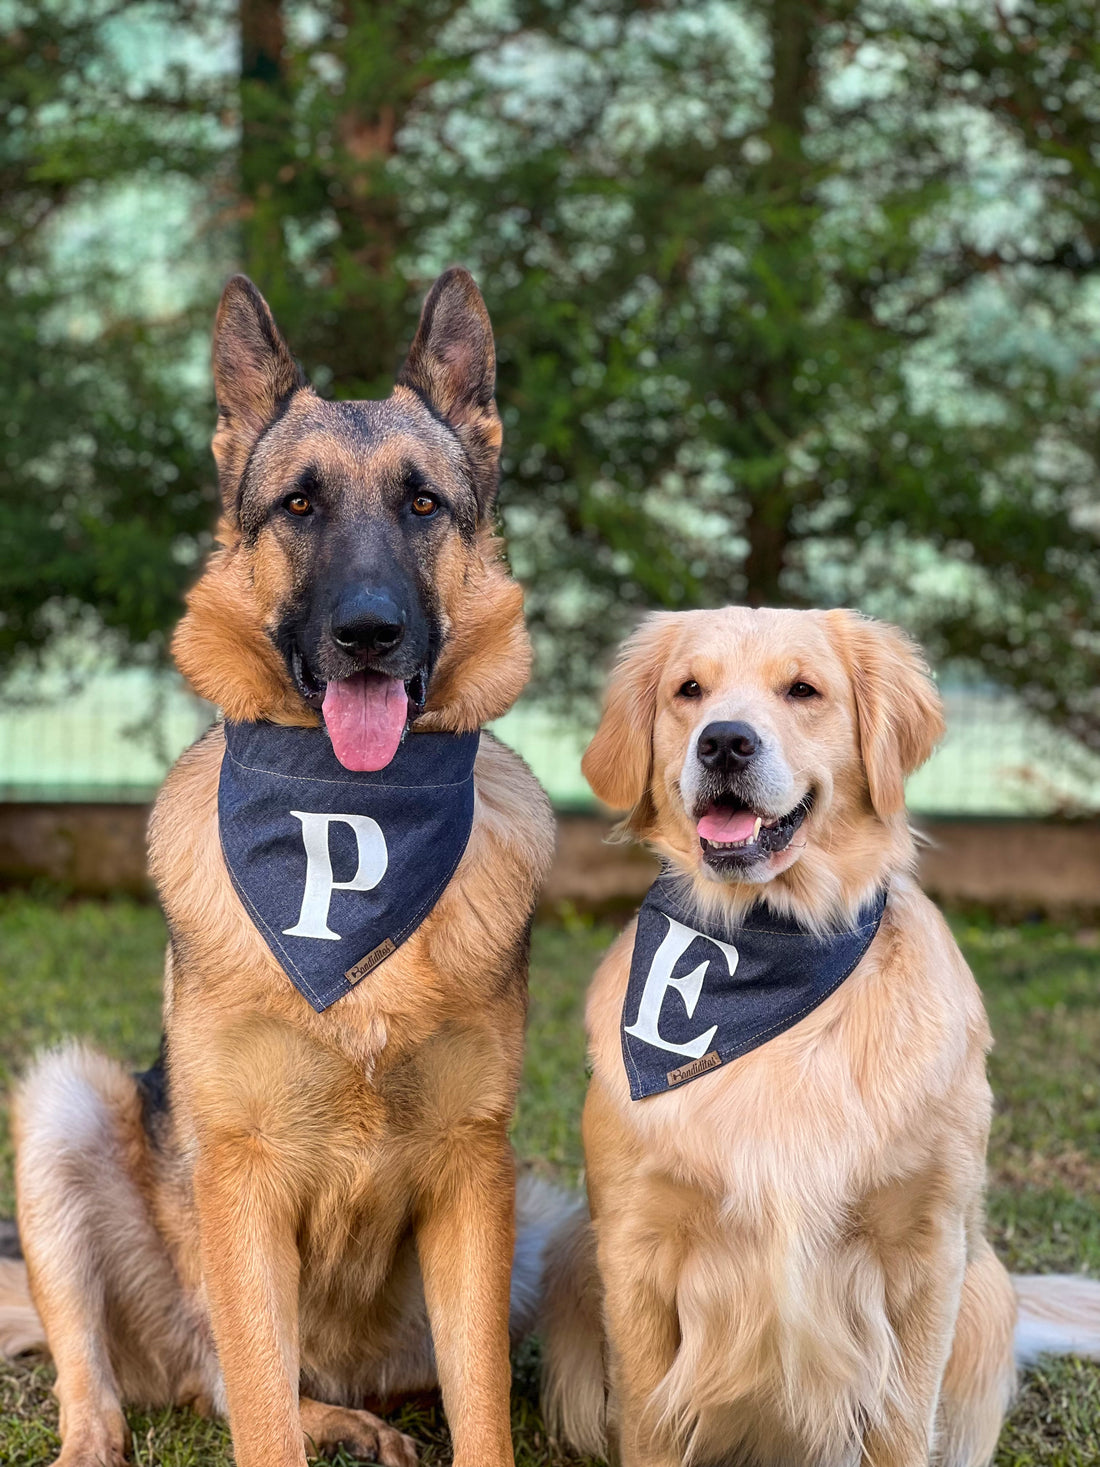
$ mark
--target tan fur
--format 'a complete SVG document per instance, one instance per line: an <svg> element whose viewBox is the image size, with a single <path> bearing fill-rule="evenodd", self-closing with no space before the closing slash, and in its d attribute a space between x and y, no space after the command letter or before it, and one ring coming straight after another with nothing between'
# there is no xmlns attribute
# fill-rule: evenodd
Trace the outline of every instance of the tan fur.
<svg viewBox="0 0 1100 1467"><path fill-rule="evenodd" d="M761 896L818 929L853 915L877 884L889 880L889 900L880 931L857 969L829 999L786 1033L693 1083L639 1102L631 1101L618 1033L635 929L630 925L601 964L589 992L587 1020L593 1075L583 1115L586 1175L603 1297L600 1319L586 1296L583 1240L558 1239L548 1259L548 1414L581 1450L600 1451L607 1435L624 1467L746 1463L790 1467L972 1467L989 1460L1013 1385L1014 1290L983 1236L982 1196L991 1099L984 1068L990 1035L979 992L943 919L912 880L913 851L901 798L904 777L927 756L943 728L938 697L913 646L895 630L846 614L729 610L652 617L625 647L584 769L599 796L634 809L628 820L684 878L715 921L734 920ZM815 804L791 849L775 855L765 885L719 880L703 868L693 817L680 798L680 772L700 726L713 717L743 718L775 740ZM594 1339L607 1335L607 1422L590 1387ZM1100 1330L1081 1323L1093 1286L1077 1279L1064 1305L1096 1349ZM824 694L808 703L785 696L799 678ZM676 697L687 678L700 683L701 699Z"/></svg>
<svg viewBox="0 0 1100 1467"><path fill-rule="evenodd" d="M187 596L188 610L173 638L172 649L176 664L198 694L219 705L226 717L235 721L253 721L263 718L282 725L315 726L319 719L295 693L277 650L264 634L263 618L256 603L250 567L241 553L237 530L224 523L218 528L221 547L212 554L206 571Z"/></svg>
<svg viewBox="0 0 1100 1467"><path fill-rule="evenodd" d="M59 1371L64 1467L120 1462L127 1443L123 1403L185 1401L228 1414L238 1467L303 1467L307 1438L320 1448L342 1443L398 1467L414 1460L414 1445L363 1408L440 1384L459 1465L509 1467L509 1298L512 1270L538 1274L542 1233L559 1202L527 1186L520 1199L522 1237L516 1252L515 1171L508 1135L522 1060L528 922L554 846L547 799L521 760L485 733L476 759L474 829L456 874L434 910L405 944L335 1006L316 1014L293 987L242 908L224 866L218 837L217 791L224 740L219 726L179 759L158 797L150 828L150 864L173 936L164 981L171 1108L147 1131L133 1078L80 1045L40 1057L16 1095L19 1218L31 1290ZM413 427L435 422L409 388L399 387L386 407L394 430L358 462L291 373L290 357L244 285L232 284L221 307L237 335L214 351L220 418L215 440L227 510L220 545L190 599L173 647L190 681L234 718L313 723L268 635L297 570L292 543L276 526L242 534L233 504L245 462L286 450L287 462L260 465L277 486L306 461L344 470L349 492L367 496L398 460L429 453L437 484L455 469ZM506 574L490 530L449 535L434 564L446 639L419 728L467 731L504 712L526 681L530 659L519 590ZM461 428L493 439L491 402L461 407ZM519 1333L533 1316L532 1288L518 1278L511 1324ZM290 391L278 422L284 448L257 436Z"/></svg>
<svg viewBox="0 0 1100 1467"><path fill-rule="evenodd" d="M45 1332L31 1299L25 1264L13 1259L0 1259L0 1358L13 1358L22 1354L46 1350Z"/></svg>
<svg viewBox="0 0 1100 1467"><path fill-rule="evenodd" d="M514 702L527 682L531 667L531 650L522 619L522 590L508 575L500 560L494 537L485 535L480 562L471 569L463 566L455 579L451 601L451 638L436 670L428 704L418 726L428 730L451 726L461 732L502 715Z"/></svg>

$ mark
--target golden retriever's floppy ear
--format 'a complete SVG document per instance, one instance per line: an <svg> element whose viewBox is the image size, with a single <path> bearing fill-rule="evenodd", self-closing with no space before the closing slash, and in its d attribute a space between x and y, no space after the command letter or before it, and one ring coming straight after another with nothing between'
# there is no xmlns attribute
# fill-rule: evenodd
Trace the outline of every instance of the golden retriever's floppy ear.
<svg viewBox="0 0 1100 1467"><path fill-rule="evenodd" d="M848 664L856 704L861 754L872 806L880 817L886 818L904 810L904 779L927 761L945 731L942 703L920 648L905 634L893 626L847 611L830 611L825 617L835 644Z"/></svg>
<svg viewBox="0 0 1100 1467"><path fill-rule="evenodd" d="M673 614L659 613L649 616L621 647L607 690L601 722L582 759L582 773L598 798L613 809L634 811L629 824L636 825L637 808L648 796L652 761L652 736L659 680L675 624Z"/></svg>

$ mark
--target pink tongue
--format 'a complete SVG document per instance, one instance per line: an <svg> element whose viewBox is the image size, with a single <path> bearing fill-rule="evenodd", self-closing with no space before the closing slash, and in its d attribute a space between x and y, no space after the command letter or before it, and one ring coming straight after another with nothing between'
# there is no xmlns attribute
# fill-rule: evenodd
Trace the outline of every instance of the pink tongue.
<svg viewBox="0 0 1100 1467"><path fill-rule="evenodd" d="M344 680L328 683L323 703L323 714L335 754L345 768L356 771L378 771L390 763L399 746L408 716L408 700L403 681L372 672L360 672Z"/></svg>
<svg viewBox="0 0 1100 1467"><path fill-rule="evenodd" d="M750 811L736 811L714 805L698 820L697 829L698 835L705 840L725 843L742 841L752 836L757 817Z"/></svg>

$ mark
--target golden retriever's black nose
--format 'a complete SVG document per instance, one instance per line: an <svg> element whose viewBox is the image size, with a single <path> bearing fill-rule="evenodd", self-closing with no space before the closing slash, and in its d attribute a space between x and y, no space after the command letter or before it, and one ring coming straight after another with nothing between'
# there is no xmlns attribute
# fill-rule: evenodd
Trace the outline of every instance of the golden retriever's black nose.
<svg viewBox="0 0 1100 1467"><path fill-rule="evenodd" d="M714 722L704 728L697 742L697 756L704 767L717 772L730 772L744 768L758 751L760 741L756 731L749 725L743 722Z"/></svg>
<svg viewBox="0 0 1100 1467"><path fill-rule="evenodd" d="M373 592L360 587L352 587L342 593L332 614L331 628L334 641L345 651L384 653L393 651L403 639L405 630L405 615L386 592Z"/></svg>

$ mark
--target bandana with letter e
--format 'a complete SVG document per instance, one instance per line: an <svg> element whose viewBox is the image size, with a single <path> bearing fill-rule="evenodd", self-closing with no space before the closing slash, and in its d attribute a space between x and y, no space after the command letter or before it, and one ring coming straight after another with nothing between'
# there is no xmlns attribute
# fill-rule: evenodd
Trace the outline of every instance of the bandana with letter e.
<svg viewBox="0 0 1100 1467"><path fill-rule="evenodd" d="M740 925L717 936L709 934L676 895L675 881L666 874L654 883L640 909L621 1027L622 1050L632 1098L636 1101L687 1083L751 1051L791 1027L830 996L855 969L878 930L887 900L885 888L862 910L853 927L819 937L762 907L752 910Z"/></svg>
<svg viewBox="0 0 1100 1467"><path fill-rule="evenodd" d="M386 768L373 772L350 772L338 762L325 729L288 728L266 723L227 723L218 797L220 841L231 880L250 917L288 977L318 1012L334 1004L389 956L424 922L453 876L469 840L474 810L473 770L480 734L410 733Z"/></svg>

